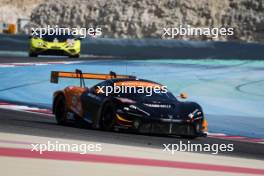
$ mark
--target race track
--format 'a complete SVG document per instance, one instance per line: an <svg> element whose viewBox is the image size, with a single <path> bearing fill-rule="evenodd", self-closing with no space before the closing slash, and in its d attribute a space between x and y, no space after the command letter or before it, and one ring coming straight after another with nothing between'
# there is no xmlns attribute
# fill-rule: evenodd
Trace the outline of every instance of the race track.
<svg viewBox="0 0 264 176"><path fill-rule="evenodd" d="M0 126L1 132L9 133L30 135L47 137L54 138L70 139L75 140L90 141L102 143L116 144L123 145L143 147L157 148L161 150L164 144L168 144L179 143L179 141L187 142L189 140L176 137L156 136L112 132L106 132L98 130L85 129L81 129L72 125L67 126L69 127L64 127L56 125L55 118L45 115L23 112L8 110L0 110L1 116L1 122ZM244 142L232 140L224 139L219 139L211 137L206 138L199 138L191 141L192 143L211 144L226 144L230 143L234 144L234 152L224 152L218 154L220 155L233 156L238 157L258 159L263 160L264 156L263 144L258 144L251 142Z"/></svg>
<svg viewBox="0 0 264 176"><path fill-rule="evenodd" d="M177 96L180 92L187 92L189 95L188 101L195 101L202 105L210 126L210 132L217 133L222 133L230 135L239 135L256 138L264 138L264 115L264 100L264 77L264 61L244 61L202 60L158 60L103 60L102 58L98 60L82 58L80 61L65 59L69 62L62 61L66 58L45 58L32 59L36 63L31 65L27 57L24 62L20 62L25 58L9 58L9 63L14 62L10 64L6 63L7 58L0 59L5 63L0 64L1 81L0 92L0 100L18 103L33 105L47 108L51 108L52 97L52 93L69 85L78 85L80 80L62 79L58 85L49 83L50 77L50 72L54 70L73 71L77 68L83 70L83 72L108 73L112 70L120 74L132 74L138 77L159 82L167 86L171 92ZM86 80L86 85L91 86L98 82L97 80Z"/></svg>
<svg viewBox="0 0 264 176"><path fill-rule="evenodd" d="M144 61L138 60L98 60L83 58L79 61L62 58L47 57L32 59L20 57L2 57L0 61L0 72L1 76L0 95L0 163L6 175L53 175L53 172L45 169L49 166L56 166L56 175L74 174L86 176L88 172L94 175L113 175L117 173L125 175L163 175L165 171L173 174L190 175L263 175L264 156L263 141L255 138L263 138L263 113L263 86L262 76L264 71L262 62L235 61L227 63L223 61L194 61L190 60L186 62L179 60L148 60ZM97 130L83 129L73 126L57 126L53 116L48 113L26 112L11 104L29 107L37 107L49 110L51 103L51 96L52 92L69 84L77 84L72 80L62 80L60 84L56 85L49 84L49 74L51 70L73 71L76 67L87 72L102 72L106 73L112 70L122 74L134 74L139 77L149 79L163 83L175 94L185 90L190 96L189 100L196 101L202 104L209 122L209 129L212 134L224 133L228 136L211 135L207 138L200 138L189 141L193 144L234 144L234 152L221 152L216 155L206 152L199 153L187 152L178 152L174 154L163 152L164 144L188 143L188 139L183 139L175 137L140 135L126 133L106 132ZM103 151L99 153L93 153L86 155L76 155L72 153L48 152L42 156L28 151L31 143L45 143L49 140L70 143L74 142L81 143L98 143L102 144ZM14 170L10 169L12 162L20 163L21 168ZM92 84L96 82L88 80L87 85ZM246 136L250 138L239 137L238 135Z"/></svg>

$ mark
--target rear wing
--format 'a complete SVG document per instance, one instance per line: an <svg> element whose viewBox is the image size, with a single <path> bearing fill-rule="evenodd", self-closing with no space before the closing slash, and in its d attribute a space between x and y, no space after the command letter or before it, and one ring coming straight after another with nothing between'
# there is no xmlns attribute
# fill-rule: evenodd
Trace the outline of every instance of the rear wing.
<svg viewBox="0 0 264 176"><path fill-rule="evenodd" d="M110 73L109 74L105 74L89 73L82 73L82 71L77 69L76 70L75 72L68 72L56 71L52 71L51 74L50 82L53 83L57 83L59 82L59 78L79 78L81 81L81 87L83 83L84 85L84 79L89 79L106 80L116 78L129 78L134 79L137 77L130 75L118 75L114 72L110 71Z"/></svg>

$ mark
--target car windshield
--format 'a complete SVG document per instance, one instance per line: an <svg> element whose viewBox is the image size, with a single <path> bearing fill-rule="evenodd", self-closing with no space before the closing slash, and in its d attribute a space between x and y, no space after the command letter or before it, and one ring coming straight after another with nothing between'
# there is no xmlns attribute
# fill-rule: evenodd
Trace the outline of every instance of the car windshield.
<svg viewBox="0 0 264 176"><path fill-rule="evenodd" d="M115 96L120 97L127 98L135 100L140 99L165 99L176 100L175 96L170 92L168 91L164 92L162 91L158 91L150 90L152 91L145 89L144 93L139 90L141 88L138 88L133 91L121 92L115 93Z"/></svg>
<svg viewBox="0 0 264 176"><path fill-rule="evenodd" d="M74 39L74 36L73 35L69 35L65 34L67 35L46 35L42 36L43 40L47 41L51 41L52 43L56 38L58 41L59 42L63 42L67 40L68 39Z"/></svg>

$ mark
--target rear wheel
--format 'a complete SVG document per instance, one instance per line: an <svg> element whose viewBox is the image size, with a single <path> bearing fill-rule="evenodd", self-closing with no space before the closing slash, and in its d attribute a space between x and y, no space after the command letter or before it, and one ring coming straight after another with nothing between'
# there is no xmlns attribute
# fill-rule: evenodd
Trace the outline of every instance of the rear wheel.
<svg viewBox="0 0 264 176"><path fill-rule="evenodd" d="M104 106L101 119L101 126L103 130L112 130L115 124L115 114L114 107L109 103L108 103Z"/></svg>
<svg viewBox="0 0 264 176"><path fill-rule="evenodd" d="M56 101L55 110L55 115L57 123L57 124L61 125L65 125L66 123L66 118L67 110L66 106L65 97L63 96L59 96Z"/></svg>

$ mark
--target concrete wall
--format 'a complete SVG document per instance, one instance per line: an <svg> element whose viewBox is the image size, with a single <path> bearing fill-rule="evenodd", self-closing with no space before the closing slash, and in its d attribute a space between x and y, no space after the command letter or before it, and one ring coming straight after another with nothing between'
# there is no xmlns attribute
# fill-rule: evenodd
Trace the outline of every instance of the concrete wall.
<svg viewBox="0 0 264 176"><path fill-rule="evenodd" d="M189 41L170 40L152 39L109 39L99 38L95 39L94 38L90 39L83 39L82 42L81 54L88 54L108 56L120 56L128 58L156 58L195 59L213 58L218 59L264 59L264 44L248 43L224 42L211 42ZM6 35L0 34L0 51L28 51L28 37L24 35Z"/></svg>

